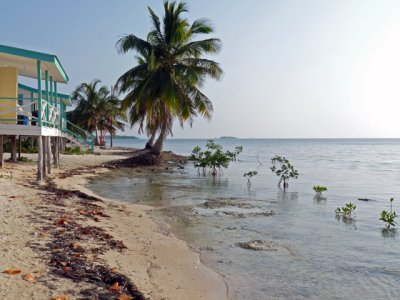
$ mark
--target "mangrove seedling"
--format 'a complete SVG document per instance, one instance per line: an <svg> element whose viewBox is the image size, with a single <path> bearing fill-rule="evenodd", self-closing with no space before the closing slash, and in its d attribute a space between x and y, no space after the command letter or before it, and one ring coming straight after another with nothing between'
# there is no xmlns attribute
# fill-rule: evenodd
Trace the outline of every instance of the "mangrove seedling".
<svg viewBox="0 0 400 300"><path fill-rule="evenodd" d="M316 185L318 186L314 186L313 189L318 197L322 195L322 192L327 191L327 188L322 186Z"/></svg>
<svg viewBox="0 0 400 300"><path fill-rule="evenodd" d="M195 166L198 170L198 174L200 174L200 168L202 170L204 177L208 168L212 171L212 175L215 176L218 174L222 175L222 168L228 168L230 162L235 161L237 157L243 150L243 146L236 146L234 151L223 151L223 147L220 145L215 143L214 140L208 140L206 147L207 148L204 152L198 145L193 149L189 159L193 161Z"/></svg>
<svg viewBox="0 0 400 300"><path fill-rule="evenodd" d="M382 222L386 223L386 229L390 229L391 226L395 227L396 222L394 220L397 216L397 215L395 211L392 211L392 204L394 200L394 198L391 198L390 201L390 212L384 210L381 212L380 219L378 220L384 221Z"/></svg>
<svg viewBox="0 0 400 300"><path fill-rule="evenodd" d="M251 184L251 178L257 175L259 173L256 171L250 171L243 174L243 176L248 179L247 185L250 186Z"/></svg>
<svg viewBox="0 0 400 300"><path fill-rule="evenodd" d="M355 205L350 202L343 207L337 207L335 211L336 214L339 215L343 215L341 216L348 218L346 217L351 218L352 211L353 212L354 212L356 208L356 205Z"/></svg>
<svg viewBox="0 0 400 300"><path fill-rule="evenodd" d="M298 178L299 173L298 172L290 162L290 161L283 156L276 155L276 156L271 159L271 171L275 173L280 179L279 180L278 185L279 187L283 181L283 187L285 190L288 186L288 182L290 178Z"/></svg>

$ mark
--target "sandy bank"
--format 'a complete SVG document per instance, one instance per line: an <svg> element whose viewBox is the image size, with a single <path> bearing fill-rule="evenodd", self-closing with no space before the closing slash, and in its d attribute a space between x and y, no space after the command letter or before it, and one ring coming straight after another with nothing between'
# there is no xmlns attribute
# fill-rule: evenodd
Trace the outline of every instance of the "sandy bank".
<svg viewBox="0 0 400 300"><path fill-rule="evenodd" d="M0 211L0 216L3 221L1 229L1 238L8 243L0 243L0 251L5 254L0 259L0 267L7 268L19 268L24 273L31 273L35 275L35 282L23 281L20 275L0 275L0 299L11 299L23 296L27 299L50 299L56 295L66 295L71 299L79 298L80 290L94 288L89 282L77 283L49 272L48 258L44 253L37 253L38 245L44 244L49 237L42 233L44 224L35 221L35 215L43 219L57 218L60 214L64 214L83 226L96 226L108 233L116 240L121 240L127 248L122 250L108 249L92 259L128 277L145 297L151 299L226 299L227 291L226 285L221 277L201 264L198 253L191 252L184 242L166 233L157 226L146 213L151 207L132 204L124 204L111 199L101 198L102 202L96 203L109 217L105 218L91 218L82 218L77 211L82 211L82 202L73 197L63 203L61 208L56 207L43 214L43 199L46 195L46 191L33 186L36 166L32 163L14 164L8 163L1 173L6 175L0 179L1 190L0 194L4 203ZM115 151L102 151L100 155L70 156L61 156L61 168L49 177L55 185L64 189L79 190L87 194L93 194L83 186L89 176L99 176L109 170L104 168L86 169L85 168L102 164L112 160L123 158L130 154L120 150ZM90 240L81 244L90 249ZM13 172L12 179L8 177L9 171ZM76 168L81 168L76 172L70 172Z"/></svg>

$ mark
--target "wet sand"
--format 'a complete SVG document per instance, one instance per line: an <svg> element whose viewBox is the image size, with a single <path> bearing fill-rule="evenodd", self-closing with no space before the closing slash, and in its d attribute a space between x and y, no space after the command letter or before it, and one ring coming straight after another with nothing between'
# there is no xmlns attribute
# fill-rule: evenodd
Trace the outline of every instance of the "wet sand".
<svg viewBox="0 0 400 300"><path fill-rule="evenodd" d="M147 206L122 203L115 200L98 197L84 187L89 177L99 176L110 169L99 167L95 167L117 159L122 159L130 155L123 150L98 150L96 155L62 155L60 169L54 170L47 183L64 190L78 190L88 195L96 196L100 201L95 204L109 217L103 218L83 217L76 211L82 212L83 201L75 196L62 200L62 205L48 201L54 196L46 185L39 187L35 185L36 155L23 155L32 159L33 163L6 163L6 167L0 170L0 198L3 203L0 210L1 224L0 265L2 269L20 269L21 273L16 275L0 274L0 299L51 299L57 296L67 296L69 300L82 297L81 291L100 288L89 281L73 281L54 272L54 267L49 266L49 255L46 246L52 243L51 234L44 233L43 228L47 228L61 215L71 218L80 226L94 226L112 236L114 240L123 242L127 249L106 249L103 253L91 256L92 264L100 264L128 278L147 299L227 299L227 287L222 277L209 269L202 264L198 254L191 251L185 243L172 235L149 217L148 212L152 208ZM85 240L84 248L94 247L95 241ZM32 274L34 280L28 282L21 277L26 274ZM146 168L137 168L132 172L146 172Z"/></svg>

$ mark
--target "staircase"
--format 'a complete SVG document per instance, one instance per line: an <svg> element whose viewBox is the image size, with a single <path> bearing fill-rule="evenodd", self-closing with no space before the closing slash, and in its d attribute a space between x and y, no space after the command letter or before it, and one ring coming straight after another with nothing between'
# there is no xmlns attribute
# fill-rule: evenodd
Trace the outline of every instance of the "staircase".
<svg viewBox="0 0 400 300"><path fill-rule="evenodd" d="M95 140L93 135L69 121L67 120L65 126L64 125L62 130L63 134L63 137L67 138L71 142L79 147L86 149L90 149L93 153L94 148L94 144Z"/></svg>

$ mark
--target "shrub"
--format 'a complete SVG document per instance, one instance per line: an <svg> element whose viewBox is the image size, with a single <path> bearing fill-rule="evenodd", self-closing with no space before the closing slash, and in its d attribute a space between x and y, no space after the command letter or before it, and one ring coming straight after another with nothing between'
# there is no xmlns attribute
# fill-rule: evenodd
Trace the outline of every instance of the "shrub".
<svg viewBox="0 0 400 300"><path fill-rule="evenodd" d="M65 147L63 154L78 155L82 155L91 153L91 151L89 150L82 150L79 146L76 146L72 147Z"/></svg>
<svg viewBox="0 0 400 300"><path fill-rule="evenodd" d="M290 162L290 161L283 156L276 155L276 156L271 159L271 171L275 173L280 179L278 183L279 187L283 181L283 186L284 190L288 186L288 182L290 178L298 178L298 172Z"/></svg>
<svg viewBox="0 0 400 300"><path fill-rule="evenodd" d="M322 192L327 191L327 188L322 186L316 185L318 186L314 186L313 188L314 192L315 190L316 196L321 196Z"/></svg>
<svg viewBox="0 0 400 300"><path fill-rule="evenodd" d="M17 161L22 162L32 162L32 160L26 157L21 156L21 157L17 159Z"/></svg>
<svg viewBox="0 0 400 300"><path fill-rule="evenodd" d="M204 177L208 168L212 171L212 175L215 176L218 174L222 175L222 168L228 168L230 162L235 161L237 156L243 151L242 146L237 146L233 152L228 150L224 152L222 146L214 142L214 140L208 140L206 146L207 150L203 151L198 145L193 149L189 159L193 161L195 166L200 174L200 168L202 170Z"/></svg>
<svg viewBox="0 0 400 300"><path fill-rule="evenodd" d="M397 215L395 211L392 211L392 203L394 200L394 198L391 198L390 201L390 212L389 212L385 210L382 211L380 217L379 221L380 220L386 223L386 229L390 229L391 226L395 227L396 222L394 220L397 216Z"/></svg>
<svg viewBox="0 0 400 300"><path fill-rule="evenodd" d="M247 177L248 182L247 183L249 187L251 184L251 178L257 175L259 173L256 171L250 171L243 174L243 175L246 179Z"/></svg>
<svg viewBox="0 0 400 300"><path fill-rule="evenodd" d="M343 215L341 216L351 218L352 211L353 212L354 212L356 208L356 205L355 205L350 202L343 207L337 207L335 211L336 214L339 215Z"/></svg>

